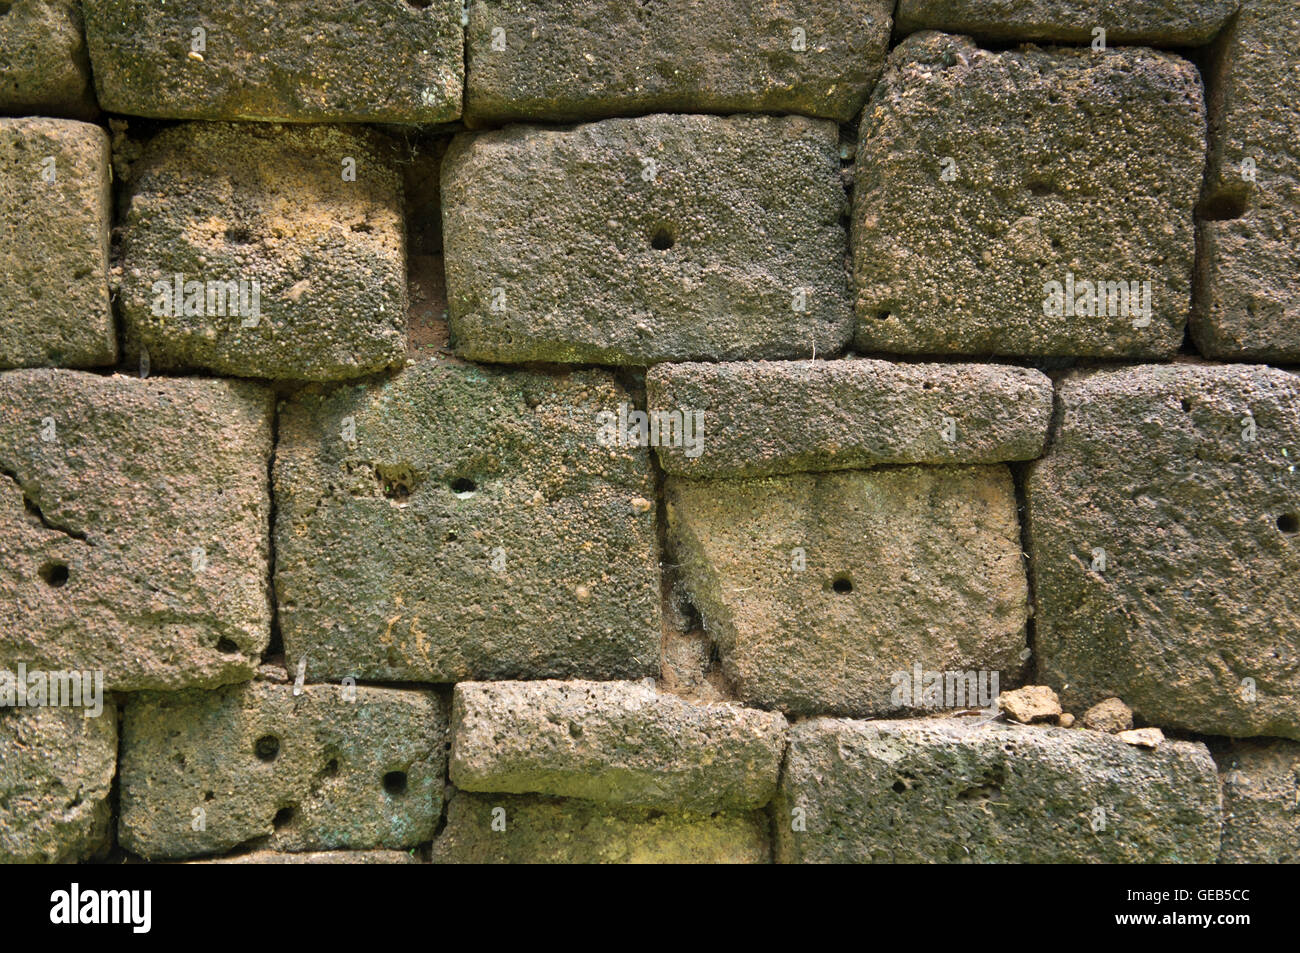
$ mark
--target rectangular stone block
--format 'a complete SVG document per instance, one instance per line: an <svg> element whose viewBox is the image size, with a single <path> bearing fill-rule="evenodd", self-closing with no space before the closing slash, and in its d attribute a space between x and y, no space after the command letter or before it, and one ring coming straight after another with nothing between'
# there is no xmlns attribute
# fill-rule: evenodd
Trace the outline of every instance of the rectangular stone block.
<svg viewBox="0 0 1300 953"><path fill-rule="evenodd" d="M1220 864L1300 864L1300 744L1285 739L1234 740L1214 753L1222 781L1224 815Z"/></svg>
<svg viewBox="0 0 1300 953"><path fill-rule="evenodd" d="M449 798L447 824L433 847L433 863L454 864L769 864L770 850L767 815L760 813L702 816L631 809L614 810L589 801L496 794L473 794L458 791Z"/></svg>
<svg viewBox="0 0 1300 953"><path fill-rule="evenodd" d="M1027 586L1021 554L1014 485L1006 466L928 468L918 467L783 476L744 480L690 481L672 476L666 486L669 539L687 591L721 654L723 669L743 702L796 714L876 715L914 706L894 699L898 673L911 674L918 663L924 671L988 671L1005 684L1020 670L1027 610Z"/></svg>
<svg viewBox="0 0 1300 953"><path fill-rule="evenodd" d="M1103 28L1107 43L1141 43L1165 46L1198 46L1210 41L1240 4L1234 0L1199 0L1193 4L1180 0L1129 0L1115 4L1100 4L1087 0L898 0L897 28L902 35L924 29L976 35L982 39L1004 42L1017 41L1041 41L1091 44L1096 37L1094 29Z"/></svg>
<svg viewBox="0 0 1300 953"><path fill-rule="evenodd" d="M206 369L223 375L327 382L381 371L404 361L407 308L402 183L391 141L362 128L190 123L169 128L151 139L132 168L131 201L124 228L121 306L130 350L144 350L155 369Z"/></svg>
<svg viewBox="0 0 1300 953"><path fill-rule="evenodd" d="M1039 457L1046 441L1053 407L1053 385L1047 375L1029 368L980 364L904 364L868 359L828 361L753 362L661 364L649 370L646 377L647 409L659 415L658 458L666 472L698 478L749 477L796 472L864 468L885 464L920 463L994 463Z"/></svg>
<svg viewBox="0 0 1300 953"><path fill-rule="evenodd" d="M818 718L795 724L780 793L774 807L777 862L786 863L1214 863L1219 847L1220 793L1212 759L1202 743L1167 741L1154 750L1139 749L1101 732L972 722L968 719L918 719L898 721L855 721Z"/></svg>
<svg viewBox="0 0 1300 953"><path fill-rule="evenodd" d="M72 707L0 708L0 863L69 863L89 859L108 850L111 817L110 793L116 768L117 750L117 710L111 697L105 697L99 715L89 718L89 710Z"/></svg>
<svg viewBox="0 0 1300 953"><path fill-rule="evenodd" d="M1251 1L1242 5L1242 10L1213 51L1209 168L1200 213L1197 310L1192 319L1192 335L1201 354L1223 360L1300 361L1300 283L1300 249L1294 236L1300 232L1300 159L1295 144L1300 138L1300 71L1295 68L1296 50L1300 48L1300 17L1292 4Z"/></svg>
<svg viewBox="0 0 1300 953"><path fill-rule="evenodd" d="M1030 465L1025 492L1036 600L1036 643L1040 678L1059 691L1068 710L1079 710L1116 695L1150 724L1229 736L1273 735L1300 739L1300 625L1294 595L1300 583L1300 481L1294 469L1300 438L1300 379L1290 373L1265 367L1180 364L1116 369L1072 376L1059 385L1059 427L1048 456Z"/></svg>
<svg viewBox="0 0 1300 953"><path fill-rule="evenodd" d="M656 691L653 684L627 682L555 681L458 683L453 698L450 780L458 789L477 792L532 793L580 798L616 805L704 813L761 808L775 792L785 741L786 721L782 715L728 704L695 704Z"/></svg>
<svg viewBox="0 0 1300 953"><path fill-rule="evenodd" d="M308 679L341 678L449 682L471 679L570 677L633 678L657 674L661 613L655 525L655 486L647 450L597 445L598 416L631 399L607 371L581 371L566 375L481 368L457 362L429 361L374 386L303 392L282 408L275 468L277 589L280 623L291 668L306 658Z"/></svg>
<svg viewBox="0 0 1300 953"><path fill-rule="evenodd" d="M83 37L81 3L76 0L9 0L0 14L0 102L0 112L19 115L65 116L83 119L91 118L99 111L90 87L90 63Z"/></svg>
<svg viewBox="0 0 1300 953"><path fill-rule="evenodd" d="M126 850L152 860L222 853L240 845L290 852L341 849L408 848L431 840L441 811L446 763L447 723L445 705L433 692L347 686L307 686L297 694L291 685L257 681L207 692L141 693L127 701L123 723L119 841Z"/></svg>
<svg viewBox="0 0 1300 953"><path fill-rule="evenodd" d="M37 369L0 373L0 633L0 669L22 663L45 670L101 670L108 691L214 686L251 678L270 637L268 461L271 453L271 396L265 389L248 383L209 379L148 379Z"/></svg>
<svg viewBox="0 0 1300 953"><path fill-rule="evenodd" d="M1172 357L1181 345L1190 308L1194 254L1193 212L1205 157L1205 110L1199 72L1190 62L1171 54L1138 48L981 50L966 38L922 32L896 47L860 122L853 218L858 350L916 354Z"/></svg>
<svg viewBox="0 0 1300 953"><path fill-rule="evenodd" d="M652 4L592 0L470 0L466 42L470 66L466 94L466 121L482 125L524 120L565 122L655 112L725 114L743 112L795 113L847 122L856 116L881 71L889 39L893 4L888 0L810 0L806 2L731 0L702 7L693 0L669 0Z"/></svg>
<svg viewBox="0 0 1300 953"><path fill-rule="evenodd" d="M460 0L315 0L311 4L253 0L232 4L211 0L84 0L87 39L100 103L109 112L174 119L243 120L316 123L331 122L437 123L454 120L461 114L464 42Z"/></svg>
<svg viewBox="0 0 1300 953"><path fill-rule="evenodd" d="M658 115L593 123L570 129L519 127L456 137L446 156L442 171L443 213L452 344L467 359L495 362L538 361L644 365L662 361L829 356L843 347L851 334L852 318L844 266L845 240L837 126L801 117Z"/></svg>
<svg viewBox="0 0 1300 953"><path fill-rule="evenodd" d="M6 237L0 255L0 368L43 365L87 367L114 363L118 352L107 278L111 208L108 135L97 126L72 120L0 118L0 225ZM8 18L0 17L1 32Z"/></svg>

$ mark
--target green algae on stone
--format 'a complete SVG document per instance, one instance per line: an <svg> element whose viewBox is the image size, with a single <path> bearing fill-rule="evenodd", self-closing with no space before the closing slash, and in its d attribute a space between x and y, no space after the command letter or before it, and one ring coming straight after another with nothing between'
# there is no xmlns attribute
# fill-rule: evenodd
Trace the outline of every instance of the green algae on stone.
<svg viewBox="0 0 1300 953"><path fill-rule="evenodd" d="M837 126L800 117L653 115L629 119L611 119L567 129L518 126L455 138L442 166L443 212L452 344L466 359L496 362L534 361L643 365L662 361L831 356L845 346L853 328L844 263L846 246Z"/></svg>
<svg viewBox="0 0 1300 953"><path fill-rule="evenodd" d="M645 448L598 445L598 415L632 399L607 371L586 370L565 374L487 368L450 361L415 364L390 380L365 387L304 391L282 406L274 479L276 502L276 586L281 627L291 667L306 658L308 677L450 682L471 679L568 677L631 678L657 674L661 630L652 466Z"/></svg>
<svg viewBox="0 0 1300 953"><path fill-rule="evenodd" d="M167 0L84 0L87 39L100 102L107 111L159 118L291 122L439 123L454 120L460 116L464 72L460 0L314 0L310 3L269 0Z"/></svg>
<svg viewBox="0 0 1300 953"><path fill-rule="evenodd" d="M299 692L289 685L257 681L207 692L139 693L127 700L122 728L120 844L149 860L221 853L251 841L272 851L407 848L431 840L441 811L446 760L447 721L445 704L434 692L336 685L307 685Z"/></svg>
<svg viewBox="0 0 1300 953"><path fill-rule="evenodd" d="M0 118L0 226L6 235L0 258L0 368L31 366L90 367L115 363L117 352L116 330L109 298L108 275L110 211L109 139L100 127L73 120L34 118Z"/></svg>
<svg viewBox="0 0 1300 953"><path fill-rule="evenodd" d="M249 679L270 639L269 546L270 497L266 471L272 447L272 400L268 390L243 381L103 376L69 370L26 369L0 373L0 633L0 668L13 669L19 662L48 671L103 669L106 690L177 689L189 686L210 687Z"/></svg>

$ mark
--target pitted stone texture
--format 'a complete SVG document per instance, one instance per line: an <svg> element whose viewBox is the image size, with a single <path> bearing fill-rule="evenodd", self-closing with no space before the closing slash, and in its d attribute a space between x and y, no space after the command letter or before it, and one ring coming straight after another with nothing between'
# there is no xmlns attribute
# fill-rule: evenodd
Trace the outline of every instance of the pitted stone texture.
<svg viewBox="0 0 1300 953"><path fill-rule="evenodd" d="M466 118L472 124L496 124L513 120L573 121L651 112L698 113L795 113L847 122L856 116L882 69L888 45L893 5L889 0L811 0L799 4L788 0L727 0L704 7L694 0L672 0L650 4L599 0L471 0L466 40L470 65L466 94Z"/></svg>
<svg viewBox="0 0 1300 953"><path fill-rule="evenodd" d="M967 718L868 722L817 718L794 725L780 793L774 807L778 863L1213 863L1219 848L1220 796L1213 760L1201 743L1168 742L1155 751L1142 751L1103 734L1059 728L970 723ZM791 830L795 809L801 812L806 830Z"/></svg>
<svg viewBox="0 0 1300 953"><path fill-rule="evenodd" d="M1204 366L1183 364L1107 370L1068 378L1059 386L1060 426L1049 455L1031 465L1026 482L1027 515L1036 588L1036 646L1041 680L1059 690L1067 710L1080 711L1110 696L1120 696L1146 724L1233 736L1269 735L1300 738L1300 622L1293 599L1300 581L1300 476L1294 470L1300 447L1300 377L1279 370L1250 366Z"/></svg>
<svg viewBox="0 0 1300 953"><path fill-rule="evenodd" d="M119 840L125 849L149 859L189 857L224 852L251 841L273 851L293 851L413 847L432 838L441 809L446 761L447 719L445 705L433 692L364 687L308 685L296 696L291 686L253 682L207 692L143 693L129 698L123 722Z"/></svg>
<svg viewBox="0 0 1300 953"><path fill-rule="evenodd" d="M70 707L0 708L0 863L67 863L90 858L108 849L111 810L109 799L117 758L117 711L111 698L104 698L102 713L89 718L83 709Z"/></svg>
<svg viewBox="0 0 1300 953"><path fill-rule="evenodd" d="M154 368L199 368L234 376L323 381L361 376L404 361L407 306L402 186L391 141L364 129L191 122L163 131L148 143L140 160L133 165L132 195L124 229L121 301L129 350L145 349ZM160 292L174 284L176 274L188 282L248 282L244 289L251 307L252 281L259 281L259 313L253 314L241 293L239 310L205 291L178 316ZM345 179L350 159L355 161L355 182Z"/></svg>
<svg viewBox="0 0 1300 953"><path fill-rule="evenodd" d="M630 809L614 809L584 800L497 794L473 794L457 790L448 801L447 825L433 847L433 863L660 864L758 864L771 862L767 816L761 812L705 816Z"/></svg>
<svg viewBox="0 0 1300 953"><path fill-rule="evenodd" d="M1224 751L1215 751L1223 785L1224 817L1220 862L1239 864L1300 863L1300 744L1284 740L1261 739L1232 741Z"/></svg>
<svg viewBox="0 0 1300 953"><path fill-rule="evenodd" d="M4 4L4 13L0 17L0 113L92 118L98 110L90 88L90 64L82 31L81 3L76 0L13 0Z"/></svg>
<svg viewBox="0 0 1300 953"><path fill-rule="evenodd" d="M567 129L511 126L499 131L456 137L443 164L443 211L452 338L458 353L469 359L497 362L541 361L644 365L667 360L716 360L831 355L845 345L853 328L844 263L846 241L837 129L834 123L797 117L653 115L604 121Z"/></svg>
<svg viewBox="0 0 1300 953"><path fill-rule="evenodd" d="M1180 348L1190 306L1194 252L1193 213L1205 155L1205 107L1197 68L1177 56L1145 49L983 51L964 38L922 32L896 47L861 121L853 215L858 350L926 354L1169 357ZM1047 315L1050 281L1066 285L1072 274L1077 298L1089 282L1150 284L1150 320L1136 305L1126 314L1118 297L1103 303L1104 315Z"/></svg>
<svg viewBox="0 0 1300 953"><path fill-rule="evenodd" d="M412 366L386 384L303 393L282 407L275 469L277 578L280 620L291 669L306 656L308 677L449 682L473 679L569 677L628 678L656 675L661 634L654 506L636 506L656 497L648 450L597 446L597 414L631 399L606 371L583 371L565 375L481 368L457 362L429 362Z"/></svg>
<svg viewBox="0 0 1300 953"><path fill-rule="evenodd" d="M1199 0L1193 4L1182 0L1128 0L1120 4L1098 4L1089 0L900 0L897 15L898 32L904 34L927 29L969 34L1000 42L1027 40L1092 44L1095 27L1104 29L1107 43L1146 43L1164 46L1197 46L1210 42L1239 5L1239 0Z"/></svg>
<svg viewBox="0 0 1300 953"><path fill-rule="evenodd" d="M1216 50L1215 100L1211 105L1211 143L1209 167L1201 216L1198 309L1192 320L1193 337L1201 353L1213 358L1300 362L1300 286L1295 278L1300 272L1300 147L1300 70L1296 70L1295 51L1300 48L1300 11L1294 4L1250 1L1242 9Z"/></svg>
<svg viewBox="0 0 1300 953"><path fill-rule="evenodd" d="M117 353L116 332L110 304L107 274L111 205L109 179L109 141L102 128L70 119L0 119L0 232L4 237L0 260L0 368L47 365L88 367L115 363ZM0 16L0 32L8 18Z"/></svg>
<svg viewBox="0 0 1300 953"><path fill-rule="evenodd" d="M875 715L894 710L892 676L920 664L925 671L996 670L1004 686L1020 668L1027 608L1027 584L1022 563L1013 482L1006 466L936 468L915 467L764 478L746 481L690 481L670 477L666 490L670 539L686 586L720 652L724 670L743 702L799 714Z"/></svg>
<svg viewBox="0 0 1300 953"><path fill-rule="evenodd" d="M0 633L0 668L102 669L107 690L174 689L190 686L208 687L248 679L256 668L270 635L269 542L270 499L266 469L271 450L271 400L269 392L250 383L206 379L149 379L38 369L0 373Z"/></svg>
<svg viewBox="0 0 1300 953"><path fill-rule="evenodd" d="M728 704L704 705L657 693L652 685L631 682L523 681L457 684L453 700L450 778L457 789L476 792L533 793L581 798L609 804L703 813L761 808L774 794L785 743L786 720L781 715Z"/></svg>
<svg viewBox="0 0 1300 953"><path fill-rule="evenodd" d="M215 0L84 0L87 38L100 102L107 111L171 119L264 120L290 122L360 122L433 123L454 120L460 116L464 76L461 7L459 0L315 0L311 4L253 0L233 4ZM195 50L194 28L204 29L203 49Z"/></svg>
<svg viewBox="0 0 1300 953"><path fill-rule="evenodd" d="M186 863L199 864L276 865L317 865L324 864L363 865L416 864L421 862L412 851L364 850L346 850L348 851L290 852L259 851L227 857L196 860Z"/></svg>
<svg viewBox="0 0 1300 953"><path fill-rule="evenodd" d="M992 463L1035 458L1042 453L1051 419L1054 393L1050 379L1039 371L1011 366L971 364L901 364L859 358L851 361L694 363L657 365L647 373L647 407L652 411L703 412L703 429L699 452L690 456L691 447L658 445L659 463L669 472L698 478L754 476L805 471L849 469L901 463Z"/></svg>

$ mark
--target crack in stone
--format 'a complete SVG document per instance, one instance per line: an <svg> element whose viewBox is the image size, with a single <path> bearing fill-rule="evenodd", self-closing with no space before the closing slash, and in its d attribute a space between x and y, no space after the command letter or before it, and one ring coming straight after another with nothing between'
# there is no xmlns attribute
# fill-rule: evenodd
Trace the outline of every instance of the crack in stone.
<svg viewBox="0 0 1300 953"><path fill-rule="evenodd" d="M86 534L55 522L47 518L40 507L28 492L16 475L12 471L0 469L0 474L10 479L22 494L25 510L33 516L46 528L63 534L73 539L93 545L87 538Z"/></svg>

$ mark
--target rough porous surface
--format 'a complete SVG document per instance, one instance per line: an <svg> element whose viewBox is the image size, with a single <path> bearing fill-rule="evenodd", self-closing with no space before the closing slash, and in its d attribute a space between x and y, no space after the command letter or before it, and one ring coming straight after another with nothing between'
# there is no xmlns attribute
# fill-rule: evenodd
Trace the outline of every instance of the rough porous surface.
<svg viewBox="0 0 1300 953"><path fill-rule="evenodd" d="M457 0L314 0L310 3L243 0L239 3L205 0L83 0L89 48L100 102L107 111L165 118L310 122L366 122L429 123L450 121L460 116L464 75L461 5Z"/></svg>
<svg viewBox="0 0 1300 953"><path fill-rule="evenodd" d="M776 0L720 0L703 7L695 0L640 3L609 0L470 0L466 43L469 67L465 118L475 125L517 120L571 121L651 112L710 113L764 112L801 114L848 122L856 116L883 66L890 33L892 0Z"/></svg>
<svg viewBox="0 0 1300 953"><path fill-rule="evenodd" d="M87 367L114 363L118 350L107 281L110 205L108 136L97 126L72 120L0 118L0 231L5 239L0 247L0 368L27 366ZM8 18L0 16L0 31Z"/></svg>
<svg viewBox="0 0 1300 953"><path fill-rule="evenodd" d="M921 32L898 46L860 121L853 217L853 257L858 321L855 342L860 350L902 353L1169 357L1181 344L1190 306L1194 254L1193 211L1205 158L1205 106L1197 68L1178 56L1135 47L1103 51L1028 48L999 53L982 50L963 37ZM1103 298L1100 311L1085 296L1083 282L1139 283L1127 313L1117 294ZM1052 282L1073 290L1076 315L1062 305L1055 315Z"/></svg>
<svg viewBox="0 0 1300 953"><path fill-rule="evenodd" d="M132 170L131 197L124 228L121 303L129 351L145 350L154 369L203 369L233 376L321 381L361 376L404 361L407 300L402 184L392 144L365 129L193 123L167 129L150 140ZM174 289L177 278L185 283L181 310ZM224 285L243 282L234 294Z"/></svg>
<svg viewBox="0 0 1300 953"><path fill-rule="evenodd" d="M935 468L910 467L738 480L692 481L671 477L666 487L670 539L686 587L722 657L723 668L743 702L794 713L881 714L903 707L891 701L898 672L910 672L918 662L925 671L995 670L1004 685L1019 668L1028 606L1012 477L1004 466Z"/></svg>
<svg viewBox="0 0 1300 953"><path fill-rule="evenodd" d="M1005 42L1027 40L1090 44L1096 39L1095 28L1103 28L1107 43L1142 43L1163 46L1198 46L1211 40L1240 4L1235 0L1126 0L1122 3L1098 4L1089 0L899 0L897 11L897 30L904 34L927 29L973 34L983 39Z"/></svg>
<svg viewBox="0 0 1300 953"><path fill-rule="evenodd" d="M7 0L0 15L0 113L92 118L98 110L90 86L90 63L82 30L81 2L77 0Z"/></svg>
<svg viewBox="0 0 1300 953"><path fill-rule="evenodd" d="M192 857L254 844L276 851L413 847L432 838L442 804L446 758L447 718L445 704L432 692L369 687L307 686L298 695L290 685L257 682L207 692L141 693L127 700L122 728L120 841L125 848L148 859Z"/></svg>
<svg viewBox="0 0 1300 953"><path fill-rule="evenodd" d="M606 371L551 374L482 368L455 362L430 362L414 366L385 384L304 393L282 407L275 469L277 588L282 630L291 668L307 657L309 677L448 682L464 679L536 677L639 678L657 673L660 614L651 464L646 449L597 445L597 415L631 399Z"/></svg>
<svg viewBox="0 0 1300 953"><path fill-rule="evenodd" d="M268 459L271 451L271 398L258 385L220 380L104 377L76 371L33 369L0 373L0 633L0 668L12 669L20 662L46 670L102 669L107 690L166 689L217 685L249 679L270 636Z"/></svg>
<svg viewBox="0 0 1300 953"><path fill-rule="evenodd" d="M259 851L218 858L188 861L195 864L290 865L364 865L413 864L421 862L413 851L365 850L345 851L319 851L296 853L289 852Z"/></svg>
<svg viewBox="0 0 1300 953"><path fill-rule="evenodd" d="M1252 864L1300 863L1300 744L1284 740L1238 740L1215 752L1223 786L1224 812L1221 863Z"/></svg>
<svg viewBox="0 0 1300 953"><path fill-rule="evenodd" d="M1055 863L1214 862L1219 848L1220 795L1213 762L1203 743L1169 742L1155 752L1139 750L1100 733L1054 728L1012 726L955 719L868 722L817 718L794 725L781 791L773 813L779 863Z"/></svg>
<svg viewBox="0 0 1300 953"><path fill-rule="evenodd" d="M117 710L111 698L104 698L102 711L94 718L76 707L0 708L0 863L67 863L91 858L108 850L111 819L109 796L115 772L117 751Z"/></svg>
<svg viewBox="0 0 1300 953"><path fill-rule="evenodd" d="M1067 709L1077 710L1118 695L1147 723L1229 736L1271 735L1300 738L1300 666L1295 635L1300 626L1293 597L1300 580L1300 479L1294 470L1300 441L1300 377L1279 370L1248 366L1175 365L1099 371L1067 378L1059 387L1060 423L1049 455L1030 466L1025 489L1037 597L1036 636L1040 679L1060 691Z"/></svg>
<svg viewBox="0 0 1300 953"><path fill-rule="evenodd" d="M456 137L441 170L452 344L464 358L497 362L540 361L643 365L661 361L807 357L833 354L848 342L852 321L844 264L843 194L836 127L832 123L796 117L654 115L558 129L522 126Z"/></svg>
<svg viewBox="0 0 1300 953"><path fill-rule="evenodd" d="M457 792L448 799L446 827L433 846L433 863L620 864L750 864L771 862L767 818L763 813L700 816L630 809L614 810L588 801L542 797Z"/></svg>
<svg viewBox="0 0 1300 953"><path fill-rule="evenodd" d="M1300 13L1292 4L1248 1L1218 46L1211 117L1211 149L1201 216L1198 307L1191 328L1200 352L1211 358L1300 362L1300 317L1295 280L1300 268L1300 161L1300 73L1294 58L1300 46Z"/></svg>
<svg viewBox="0 0 1300 953"><path fill-rule="evenodd" d="M728 704L700 705L657 692L652 684L626 682L536 681L532 682L464 682L457 685L453 699L450 779L460 790L480 792L535 793L588 799L614 805L709 813L760 808L773 796L785 744L786 720L780 715Z"/></svg>
<svg viewBox="0 0 1300 953"><path fill-rule="evenodd" d="M758 476L793 472L864 468L884 464L919 463L991 463L1031 459L1042 454L1052 413L1053 389L1047 376L1032 369L998 365L901 364L861 358L853 361L806 361L661 364L648 371L646 381L649 410L704 414L700 452L691 454L689 445L658 447L658 458L665 471L695 478Z"/></svg>

